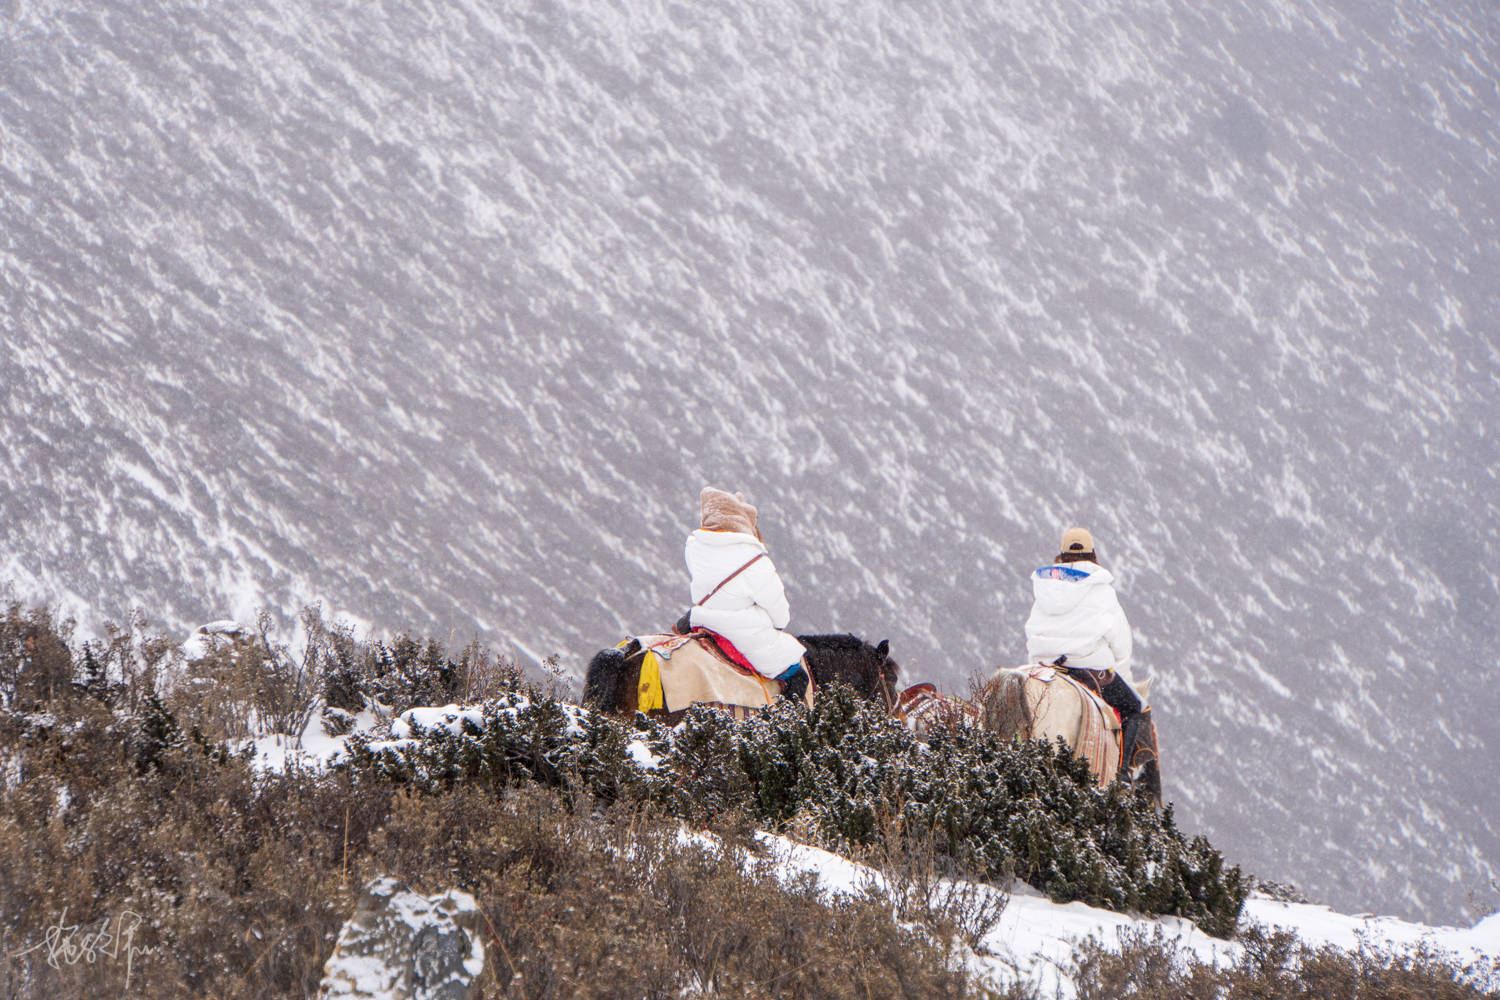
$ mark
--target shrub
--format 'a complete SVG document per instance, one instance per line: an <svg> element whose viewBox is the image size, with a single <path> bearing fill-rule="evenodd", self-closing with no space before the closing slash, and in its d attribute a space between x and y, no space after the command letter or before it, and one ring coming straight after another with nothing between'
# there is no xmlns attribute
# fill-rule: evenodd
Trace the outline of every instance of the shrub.
<svg viewBox="0 0 1500 1000"><path fill-rule="evenodd" d="M411 787L438 790L470 783L499 787L533 781L603 799L649 800L670 814L703 822L735 809L772 828L795 823L837 851L872 852L893 832L912 831L931 839L950 872L1001 880L1016 875L1059 901L1079 900L1116 909L1184 916L1218 937L1232 932L1246 893L1243 877L1201 838L1187 838L1176 829L1170 809L1156 814L1145 795L1118 785L1098 791L1083 764L1060 744L1010 742L980 730L942 730L926 745L845 687L827 688L813 712L782 703L742 723L710 709L694 709L673 731L638 719L633 727L577 712L551 698L518 693L485 706L482 726L456 733L442 728L394 745L354 741L350 766ZM631 737L647 743L661 762L655 770L641 770L627 750Z"/></svg>
<svg viewBox="0 0 1500 1000"><path fill-rule="evenodd" d="M431 641L358 644L347 631L305 618L309 643L294 665L262 622L260 657L220 663L245 682L226 703L155 690L171 650L140 621L74 653L68 624L12 604L0 621L0 997L121 995L183 996L260 997L312 994L338 928L368 878L389 873L426 892L455 886L476 894L489 924L485 997L630 996L971 996L978 991L953 961L954 940L977 944L1004 908L1004 892L946 893L943 877L1023 878L1058 898L1189 916L1216 934L1231 930L1245 892L1240 872L1125 789L1095 790L1083 766L1058 745L1010 743L976 731L944 731L924 745L847 690L828 689L813 713L782 704L743 724L701 708L676 729L583 713L473 646L452 661ZM1498 974L1420 949L1407 954L1321 952L1251 928L1242 962L1230 970L1198 966L1158 940L1080 948L1078 977L1084 998L1189 996L1465 1000L1494 993ZM246 732L281 701L297 712L320 696L346 713L377 699L449 701L461 691L489 695L479 724L393 741L352 740L350 762L330 772L254 773L245 754L219 739L229 710ZM831 902L729 854L755 825L784 828L875 863L891 889ZM135 912L137 961L50 963L34 945L62 920L85 931ZM718 837L684 838L679 818ZM1011 988L1010 1000L1032 1000L1024 987Z"/></svg>
<svg viewBox="0 0 1500 1000"><path fill-rule="evenodd" d="M1206 963L1158 931L1124 933L1113 948L1093 938L1075 949L1073 976L1079 1000L1180 1000L1187 997L1208 1000L1482 1000L1500 997L1500 963L1467 964L1424 943L1408 949L1363 946L1350 953L1330 946L1312 947L1299 942L1288 932L1252 925L1240 934L1241 951L1237 959L1223 966Z"/></svg>
<svg viewBox="0 0 1500 1000"><path fill-rule="evenodd" d="M376 703L396 713L417 706L476 702L519 686L521 677L515 667L501 661L477 643L470 643L453 660L437 640L417 638L402 632L389 641L357 642L348 624L325 622L317 605L303 608L302 621L305 644L302 658L310 674L318 678L322 702L329 707L353 713Z"/></svg>
<svg viewBox="0 0 1500 1000"><path fill-rule="evenodd" d="M10 603L0 619L0 707L26 711L42 710L57 701L74 697L74 669L72 653L68 643L73 627L72 621L57 623L47 609L24 611L20 603Z"/></svg>
<svg viewBox="0 0 1500 1000"><path fill-rule="evenodd" d="M426 892L455 886L476 895L488 924L484 997L673 997L696 991L727 997L975 996L978 991L934 934L892 922L889 902L873 898L823 900L808 885L783 887L764 864L747 867L737 852L744 825L728 825L717 838L685 837L676 821L654 817L647 802L592 802L532 780L463 784L435 792L402 791L358 771L256 774L245 759L186 735L159 703L133 724L95 706L82 715L41 724L17 745L27 778L0 790L0 993L6 997L139 995L247 998L314 995L339 926L368 878L389 873ZM49 963L45 936L56 926L76 945L84 934L130 926L130 952ZM151 747L146 768L116 748L133 726Z"/></svg>

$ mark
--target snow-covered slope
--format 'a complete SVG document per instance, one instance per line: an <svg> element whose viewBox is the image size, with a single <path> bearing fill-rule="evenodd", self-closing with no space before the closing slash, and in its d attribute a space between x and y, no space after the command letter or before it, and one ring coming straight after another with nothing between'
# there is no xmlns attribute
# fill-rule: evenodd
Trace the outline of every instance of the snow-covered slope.
<svg viewBox="0 0 1500 1000"><path fill-rule="evenodd" d="M1037 986L1040 996L1065 998L1077 995L1073 975L1075 947L1090 939L1111 947L1134 940L1154 941L1161 950L1205 963L1228 964L1243 958L1245 941L1214 938L1188 920L1166 916L1151 917L1096 908L1080 902L1057 904L1017 879L1006 886L937 878L927 884L907 870L891 878L879 868L780 835L761 831L755 834L756 849L738 855L747 868L765 860L776 877L790 884L808 875L825 897L877 893L892 902L894 919L901 919L899 900L909 891L934 909L991 915L988 928L970 920L971 946L955 942L961 957L977 975L1001 990L1017 981ZM1500 973L1500 912L1495 912L1468 927L1434 926L1366 913L1352 916L1316 903L1291 902L1258 891L1247 897L1239 919L1240 932L1256 927L1289 933L1307 947L1411 954L1418 949L1450 957L1484 988L1493 988ZM296 741L273 735L254 740L254 767L274 772L292 766L322 769L345 757L352 733L374 738L367 746L372 750L415 748L424 733L444 731L457 737L483 731L490 706L452 705L413 708L382 720L372 711L363 711L346 734L329 737L315 719ZM645 740L632 740L630 750L642 770L655 770L662 764ZM682 842L721 847L714 835L681 828ZM565 704L573 731L581 736L583 709ZM526 698L510 702L509 712L525 707Z"/></svg>
<svg viewBox="0 0 1500 1000"><path fill-rule="evenodd" d="M175 0L8 0L0 20L0 581L119 619L135 604L175 627L316 598L376 624L507 643L578 666L591 649L676 618L687 593L679 552L703 481L748 491L792 595L795 628L889 636L909 675L959 688L970 673L1019 658L1029 570L1073 520L1093 527L1138 629L1141 668L1152 671L1178 817L1243 864L1339 905L1457 920L1500 858L1500 784L1484 780L1500 719L1494 664L1500 606L1496 413L1500 413L1499 28L1488 4L1294 0L1268 4L1134 0L1091 11L1037 3L673 3L261 0L208 6Z"/></svg>
<svg viewBox="0 0 1500 1000"><path fill-rule="evenodd" d="M1209 937L1189 922L1174 918L1147 919L1096 908L1080 903L1056 904L1020 885L1009 897L1000 916L969 957L972 968L999 988L1018 981L1035 985L1043 997L1073 997L1077 992L1071 977L1073 947L1091 938L1111 947L1133 938L1159 941L1205 963L1231 964L1241 956L1243 944ZM1289 932L1310 949L1331 946L1351 953L1362 948L1403 952L1422 947L1454 957L1460 962L1491 970L1500 959L1500 911L1468 927L1435 927L1371 915L1349 916L1320 905L1282 902L1257 893L1247 900L1241 919L1242 929L1256 924L1268 930ZM888 885L880 873L843 857L763 832L756 837L784 878L811 873L825 894L851 894ZM945 882L944 889L961 893L999 892L993 887Z"/></svg>

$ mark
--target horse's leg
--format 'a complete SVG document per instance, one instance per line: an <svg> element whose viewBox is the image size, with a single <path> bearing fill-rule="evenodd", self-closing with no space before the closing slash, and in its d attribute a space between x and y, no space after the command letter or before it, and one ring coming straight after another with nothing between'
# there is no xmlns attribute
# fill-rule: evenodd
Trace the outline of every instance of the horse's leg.
<svg viewBox="0 0 1500 1000"><path fill-rule="evenodd" d="M1133 773L1139 768L1138 781L1145 786L1152 796L1157 806L1161 807L1162 797L1158 736L1151 714L1151 709L1147 709L1139 715L1140 730L1132 760L1126 765Z"/></svg>

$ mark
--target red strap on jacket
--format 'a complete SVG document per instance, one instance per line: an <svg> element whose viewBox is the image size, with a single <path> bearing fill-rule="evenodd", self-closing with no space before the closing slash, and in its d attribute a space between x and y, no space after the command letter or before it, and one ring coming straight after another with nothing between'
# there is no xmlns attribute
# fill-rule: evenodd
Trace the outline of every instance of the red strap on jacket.
<svg viewBox="0 0 1500 1000"><path fill-rule="evenodd" d="M702 606L725 586L758 560L768 555L763 551L758 553L734 571L710 591L704 598L697 602L696 606Z"/></svg>

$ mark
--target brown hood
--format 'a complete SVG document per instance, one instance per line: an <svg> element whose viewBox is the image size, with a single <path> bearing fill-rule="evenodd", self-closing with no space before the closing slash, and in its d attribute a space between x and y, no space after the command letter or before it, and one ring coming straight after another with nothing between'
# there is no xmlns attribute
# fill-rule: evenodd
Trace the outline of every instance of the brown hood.
<svg viewBox="0 0 1500 1000"><path fill-rule="evenodd" d="M745 501L741 493L732 494L706 485L700 493L701 523L702 530L740 532L760 539L756 508Z"/></svg>

